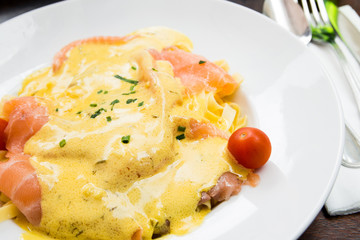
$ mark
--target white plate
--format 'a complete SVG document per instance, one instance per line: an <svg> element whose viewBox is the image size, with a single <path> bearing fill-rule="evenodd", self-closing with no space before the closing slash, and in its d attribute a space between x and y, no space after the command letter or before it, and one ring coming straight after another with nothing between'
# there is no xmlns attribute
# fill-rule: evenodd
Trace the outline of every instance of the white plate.
<svg viewBox="0 0 360 240"><path fill-rule="evenodd" d="M229 2L214 0L184 0L180 1L158 0L147 1L143 0L124 1L114 0L101 1L93 0L73 0L59 3L27 13L0 25L0 96L12 90L29 71L51 63L53 55L64 45L74 40L97 35L124 35L140 28L158 25L170 27L183 32L193 40L196 52L214 60L224 58L229 62L232 70L243 74L245 80L236 98L249 116L251 125L261 128L269 135L273 146L273 152L269 163L259 171L261 182L257 188L244 187L241 193L218 207L208 215L201 227L179 239L285 239L297 238L310 224L323 205L336 176L340 163L343 141L343 122L339 105L331 83L321 69L320 65L310 51L297 40L272 22L258 13ZM10 221L0 224L1 237L7 239L18 239L21 230Z"/></svg>

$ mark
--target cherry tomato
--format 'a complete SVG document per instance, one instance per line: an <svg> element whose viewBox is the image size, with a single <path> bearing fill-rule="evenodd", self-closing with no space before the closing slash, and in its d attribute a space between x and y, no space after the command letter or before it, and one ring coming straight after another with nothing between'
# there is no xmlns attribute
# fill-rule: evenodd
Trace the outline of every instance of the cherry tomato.
<svg viewBox="0 0 360 240"><path fill-rule="evenodd" d="M262 167L268 160L270 156L271 152L271 145L270 141L268 137L264 132L259 129L250 127L246 127L236 130L230 137L228 143L228 149L238 163L242 165L247 168L256 169Z"/></svg>
<svg viewBox="0 0 360 240"><path fill-rule="evenodd" d="M0 150L6 150L6 137L4 131L7 125L7 121L4 120L0 118Z"/></svg>

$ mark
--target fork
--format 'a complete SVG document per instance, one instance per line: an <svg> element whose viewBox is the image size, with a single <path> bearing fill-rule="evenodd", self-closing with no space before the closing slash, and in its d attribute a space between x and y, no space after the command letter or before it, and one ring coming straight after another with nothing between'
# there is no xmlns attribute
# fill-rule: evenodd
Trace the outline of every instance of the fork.
<svg viewBox="0 0 360 240"><path fill-rule="evenodd" d="M342 40L335 30L330 21L327 12L325 5L323 0L301 0L301 4L304 11L305 16L311 28L312 34L312 40L318 43L327 43L331 45L334 49L340 61L342 67L352 91L357 107L357 108L360 113L360 80L347 60L343 51L347 46Z"/></svg>
<svg viewBox="0 0 360 240"><path fill-rule="evenodd" d="M348 62L343 51L348 46L343 41L332 25L329 19L325 5L323 0L301 0L301 4L306 18L310 26L312 35L312 41L319 43L328 43L333 47L339 59L347 80L350 86L359 112L360 112L360 81L350 64ZM343 159L342 164L347 167L360 167L360 163L357 161L360 147L360 137L350 126L345 117L346 143L344 149Z"/></svg>

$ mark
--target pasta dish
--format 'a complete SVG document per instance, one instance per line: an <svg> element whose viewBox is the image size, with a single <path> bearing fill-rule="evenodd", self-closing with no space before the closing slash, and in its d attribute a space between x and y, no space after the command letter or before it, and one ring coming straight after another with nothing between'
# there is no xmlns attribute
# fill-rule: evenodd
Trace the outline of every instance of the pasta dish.
<svg viewBox="0 0 360 240"><path fill-rule="evenodd" d="M0 107L0 114L3 136L0 159L0 221L12 218L28 231L22 235L24 239L32 239L33 235L60 239L155 239L171 234L184 235L200 225L206 215L218 204L239 193L242 184L255 186L259 179L253 168L237 162L227 148L230 135L236 130L246 126L246 117L240 110L239 106L225 98L235 92L243 79L238 74L230 75L226 61L222 60L212 62L202 56L192 53L193 46L189 38L180 32L164 27L152 27L136 31L123 37L96 37L75 41L62 48L55 56L52 66L37 71L26 77L17 96L3 96Z"/></svg>

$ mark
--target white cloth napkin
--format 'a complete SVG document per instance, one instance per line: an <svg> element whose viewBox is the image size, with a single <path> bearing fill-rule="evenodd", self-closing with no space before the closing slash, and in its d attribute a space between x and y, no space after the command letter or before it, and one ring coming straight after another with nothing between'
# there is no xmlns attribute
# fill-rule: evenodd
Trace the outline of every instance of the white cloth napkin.
<svg viewBox="0 0 360 240"><path fill-rule="evenodd" d="M310 44L310 48L320 59L325 70L336 87L342 106L345 118L359 136L360 130L360 114L355 104L352 93L335 53L330 46ZM341 166L335 183L325 204L326 209L330 215L345 215L355 213L360 211L360 168L349 168ZM351 38L351 43L353 48L360 49L360 18L350 6L347 6L339 8L339 29L346 41ZM357 75L360 76L360 65L348 51L346 55L352 66L356 71ZM357 38L357 42L353 40ZM360 50L359 53L359 60L360 58Z"/></svg>

